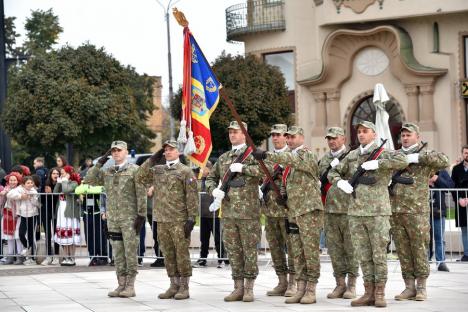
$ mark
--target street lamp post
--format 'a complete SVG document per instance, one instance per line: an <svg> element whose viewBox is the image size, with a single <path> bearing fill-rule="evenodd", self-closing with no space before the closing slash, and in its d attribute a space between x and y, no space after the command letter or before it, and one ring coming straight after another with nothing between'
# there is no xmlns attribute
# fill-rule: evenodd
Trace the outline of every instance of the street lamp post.
<svg viewBox="0 0 468 312"><path fill-rule="evenodd" d="M172 111L171 104L173 97L173 89L172 66L171 48L170 31L170 25L169 12L170 8L174 6L179 0L174 1L170 0L169 1L166 7L158 0L156 0L161 7L164 11L165 15L167 31L168 58L169 92L169 105L168 109L170 120L170 135L171 139L175 139L175 130L174 119L172 115Z"/></svg>

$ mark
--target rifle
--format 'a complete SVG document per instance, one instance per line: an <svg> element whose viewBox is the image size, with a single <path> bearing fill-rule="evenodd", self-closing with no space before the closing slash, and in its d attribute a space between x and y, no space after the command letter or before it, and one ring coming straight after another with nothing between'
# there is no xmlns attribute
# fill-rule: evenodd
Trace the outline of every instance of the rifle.
<svg viewBox="0 0 468 312"><path fill-rule="evenodd" d="M360 164L358 168L356 171L353 175L351 179L349 180L349 184L353 187L353 191L352 194L353 198L357 198L356 197L355 189L358 184L371 185L376 183L376 181L375 177L367 177L363 176L366 171L365 168L364 170ZM382 138L382 142L381 145L370 154L365 161L366 162L378 158L383 150L383 146L387 143L387 139L383 140Z"/></svg>
<svg viewBox="0 0 468 312"><path fill-rule="evenodd" d="M225 198L228 202L229 200L228 193L231 186L237 187L241 187L246 184L244 180L244 182L240 181L233 181L233 179L237 176L237 172L231 172L229 168L228 170L223 177L222 184L220 188L220 189L225 192ZM242 163L244 159L248 157L251 153L252 148L248 147L247 148L247 149L242 153L237 156L233 163Z"/></svg>
<svg viewBox="0 0 468 312"><path fill-rule="evenodd" d="M266 202L268 192L271 190L271 183L273 183L269 180L268 180L262 184L260 188L262 193L263 193L263 198L265 201ZM283 169L281 166L277 165L277 166L274 170L272 175L272 179L275 180L282 174L283 170Z"/></svg>
<svg viewBox="0 0 468 312"><path fill-rule="evenodd" d="M414 183L414 179L411 177L403 177L402 174L409 171L408 170L409 166L404 169L400 170L399 170L393 174L391 182L389 186L388 185L388 189L390 196L395 196L395 190L396 184L410 185ZM422 146L414 153L419 153L423 150L422 149L426 147L428 143L426 142L422 142Z"/></svg>
<svg viewBox="0 0 468 312"><path fill-rule="evenodd" d="M323 205L325 202L326 196L328 191L332 185L328 180L327 176L329 172L332 168L331 164L329 164L325 171L320 177L321 187L320 187L322 198ZM340 161L344 159L351 151L358 147L358 145L353 146L352 147L350 143L349 150L342 154L338 159Z"/></svg>

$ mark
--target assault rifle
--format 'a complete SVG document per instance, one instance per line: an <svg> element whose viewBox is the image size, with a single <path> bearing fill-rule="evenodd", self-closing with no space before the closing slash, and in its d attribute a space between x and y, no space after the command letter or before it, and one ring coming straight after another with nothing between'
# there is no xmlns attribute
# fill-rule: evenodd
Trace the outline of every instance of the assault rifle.
<svg viewBox="0 0 468 312"><path fill-rule="evenodd" d="M271 183L273 183L269 180L268 180L262 184L260 188L262 193L263 193L263 198L266 202L268 192L271 190ZM282 173L283 172L283 168L281 166L277 165L277 166L274 170L272 176L273 181L277 179Z"/></svg>
<svg viewBox="0 0 468 312"><path fill-rule="evenodd" d="M406 169L399 170L393 174L391 182L389 186L388 185L388 189L390 196L395 196L395 190L396 184L410 185L414 183L414 179L411 177L403 177L402 174L409 171L409 166L405 168ZM428 143L426 142L420 142L422 143L421 147L414 153L419 153L423 150L422 149L426 147Z"/></svg>
<svg viewBox="0 0 468 312"><path fill-rule="evenodd" d="M245 185L245 180L235 180L233 179L237 176L237 172L233 172L229 169L228 169L223 178L221 187L220 188L224 193L225 191L225 198L228 202L230 200L228 194L230 187L241 187ZM233 163L242 163L244 159L250 155L251 153L251 148L247 146L247 149L242 153L237 156Z"/></svg>
<svg viewBox="0 0 468 312"><path fill-rule="evenodd" d="M363 176L366 171L360 164L358 168L356 171L353 175L351 179L349 180L349 184L353 187L353 191L352 194L353 198L356 198L355 188L356 188L358 184L371 185L375 184L377 182L375 177L371 176L369 177ZM377 159L380 155L383 150L383 146L387 143L387 139L383 140L382 138L382 142L380 146L371 153L370 154L365 161L366 162L368 161Z"/></svg>

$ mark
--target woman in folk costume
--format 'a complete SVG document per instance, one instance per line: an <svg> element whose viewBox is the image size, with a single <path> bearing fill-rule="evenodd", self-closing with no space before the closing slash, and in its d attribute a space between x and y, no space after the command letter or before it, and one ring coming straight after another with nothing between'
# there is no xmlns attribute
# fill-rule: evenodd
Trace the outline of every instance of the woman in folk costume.
<svg viewBox="0 0 468 312"><path fill-rule="evenodd" d="M8 246L8 257L3 258L1 264L14 264L15 246L16 245L18 254L22 252L23 247L19 238L19 226L20 220L17 216L16 211L16 201L12 199L7 198L7 194L12 190L19 186L22 181L22 176L16 172L12 172L4 178L7 184L4 189L0 193L0 206L3 211L2 229L1 238L7 240ZM20 264L23 262L18 256L17 263Z"/></svg>
<svg viewBox="0 0 468 312"><path fill-rule="evenodd" d="M75 265L74 255L75 253L75 246L81 243L80 230L80 206L74 193L75 189L81 182L79 174L75 172L72 166L67 165L60 169L61 176L57 180L57 182L54 188L54 193L60 193L59 198L57 216L57 224L55 236L55 242L62 246L64 259L61 265L66 266L71 266Z"/></svg>

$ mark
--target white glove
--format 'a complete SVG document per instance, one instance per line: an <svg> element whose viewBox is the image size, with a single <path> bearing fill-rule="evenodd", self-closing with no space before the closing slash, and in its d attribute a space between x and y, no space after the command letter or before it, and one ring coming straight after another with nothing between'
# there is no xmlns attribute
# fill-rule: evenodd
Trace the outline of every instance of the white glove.
<svg viewBox="0 0 468 312"><path fill-rule="evenodd" d="M350 194L352 193L354 189L352 185L349 184L348 180L339 180L337 183L337 187L341 189L343 191L348 194Z"/></svg>
<svg viewBox="0 0 468 312"><path fill-rule="evenodd" d="M222 199L216 198L214 200L209 207L209 211L212 212L214 212L218 210L221 206Z"/></svg>
<svg viewBox="0 0 468 312"><path fill-rule="evenodd" d="M261 189L261 186L258 187L258 192L259 200L263 200L263 195L264 195Z"/></svg>
<svg viewBox="0 0 468 312"><path fill-rule="evenodd" d="M335 158L334 158L330 164L331 167L333 168L337 166L340 162L339 159Z"/></svg>
<svg viewBox="0 0 468 312"><path fill-rule="evenodd" d="M62 182L62 178L60 177L57 178L57 183L61 183Z"/></svg>
<svg viewBox="0 0 468 312"><path fill-rule="evenodd" d="M375 170L379 168L379 161L377 160L371 160L364 162L361 166L362 168L367 171L371 170Z"/></svg>
<svg viewBox="0 0 468 312"><path fill-rule="evenodd" d="M407 155L407 159L410 164L413 163L419 163L419 153L412 153Z"/></svg>
<svg viewBox="0 0 468 312"><path fill-rule="evenodd" d="M219 199L222 200L225 196L225 192L219 189L220 188L216 188L212 191L212 195L215 199Z"/></svg>
<svg viewBox="0 0 468 312"><path fill-rule="evenodd" d="M233 163L232 165L231 163L229 170L230 168L230 171L234 173L235 172L242 173L243 164L241 163Z"/></svg>

